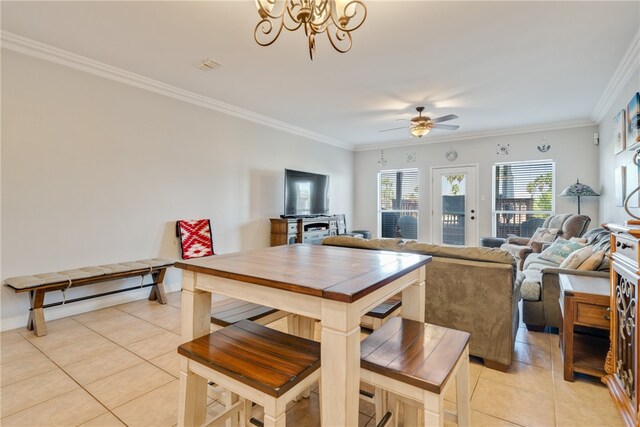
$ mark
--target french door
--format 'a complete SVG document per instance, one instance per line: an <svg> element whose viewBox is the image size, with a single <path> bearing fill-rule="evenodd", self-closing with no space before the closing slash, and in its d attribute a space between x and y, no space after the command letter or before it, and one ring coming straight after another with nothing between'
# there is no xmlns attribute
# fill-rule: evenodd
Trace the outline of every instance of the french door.
<svg viewBox="0 0 640 427"><path fill-rule="evenodd" d="M466 246L476 246L478 241L477 182L477 165L450 167L435 167L431 169L431 187L432 225L431 234L433 243Z"/></svg>

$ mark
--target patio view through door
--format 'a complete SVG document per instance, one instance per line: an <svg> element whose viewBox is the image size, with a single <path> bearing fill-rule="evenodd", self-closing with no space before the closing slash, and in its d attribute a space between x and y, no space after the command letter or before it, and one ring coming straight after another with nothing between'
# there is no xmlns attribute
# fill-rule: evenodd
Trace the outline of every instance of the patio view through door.
<svg viewBox="0 0 640 427"><path fill-rule="evenodd" d="M478 241L477 189L476 181L477 165L466 166L435 168L431 168L432 204L432 242L436 244L444 244L466 246L476 246Z"/></svg>

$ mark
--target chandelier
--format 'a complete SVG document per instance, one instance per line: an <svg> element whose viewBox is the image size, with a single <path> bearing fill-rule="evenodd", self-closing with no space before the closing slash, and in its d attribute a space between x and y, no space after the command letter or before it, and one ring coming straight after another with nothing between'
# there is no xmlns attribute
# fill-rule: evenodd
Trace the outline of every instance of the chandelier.
<svg viewBox="0 0 640 427"><path fill-rule="evenodd" d="M260 19L254 31L254 39L260 46L269 46L275 42L284 28L289 31L295 31L302 27L308 39L309 53L312 61L315 53L315 38L317 34L326 33L330 43L338 52L344 53L350 50L352 45L352 38L351 33L362 25L367 15L367 8L361 0L255 0L257 6Z"/></svg>

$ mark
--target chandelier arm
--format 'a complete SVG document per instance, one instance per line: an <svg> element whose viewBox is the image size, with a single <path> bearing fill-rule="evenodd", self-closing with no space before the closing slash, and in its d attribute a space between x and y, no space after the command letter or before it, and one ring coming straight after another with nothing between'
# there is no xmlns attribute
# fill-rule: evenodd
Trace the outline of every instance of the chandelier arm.
<svg viewBox="0 0 640 427"><path fill-rule="evenodd" d="M302 23L301 21L298 21L297 16L294 15L293 11L302 7L301 3L297 2L293 0L287 0L285 3L285 9L288 15L292 22L294 22L298 25L294 28L296 29L299 28ZM290 29L289 28L289 27L285 25L285 27L290 31L294 31ZM283 14L284 16L284 11Z"/></svg>
<svg viewBox="0 0 640 427"><path fill-rule="evenodd" d="M281 32L284 25L284 21L280 19L280 23L277 27L277 31L273 32L274 28L274 25L272 21L266 18L258 22L255 28L254 33L254 41L261 46L269 46L275 42L278 38ZM260 33L265 37L265 41L260 41Z"/></svg>
<svg viewBox="0 0 640 427"><path fill-rule="evenodd" d="M326 32L330 43L335 50L341 53L346 53L351 49L352 45L352 37L350 33L342 30L339 28L335 28L335 31L331 31L327 30ZM345 42L346 39L346 47L340 46L339 42Z"/></svg>

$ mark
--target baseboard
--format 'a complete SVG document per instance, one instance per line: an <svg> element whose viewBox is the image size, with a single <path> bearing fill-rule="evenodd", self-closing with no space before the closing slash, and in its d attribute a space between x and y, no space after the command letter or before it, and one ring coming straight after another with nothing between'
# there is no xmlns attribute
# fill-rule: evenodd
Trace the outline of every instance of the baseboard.
<svg viewBox="0 0 640 427"><path fill-rule="evenodd" d="M96 298L60 306L52 307L45 309L45 319L48 321L80 314L125 303L148 298L150 290L150 288L144 288L142 289L129 291ZM3 332L9 330L20 328L25 328L28 320L28 312L21 315L3 319L0 324L0 331ZM178 291L181 289L181 282L177 281L176 283L164 283L166 293Z"/></svg>

